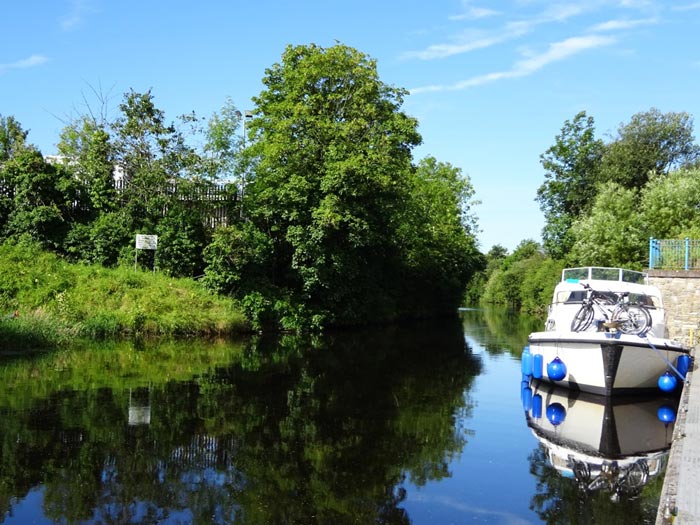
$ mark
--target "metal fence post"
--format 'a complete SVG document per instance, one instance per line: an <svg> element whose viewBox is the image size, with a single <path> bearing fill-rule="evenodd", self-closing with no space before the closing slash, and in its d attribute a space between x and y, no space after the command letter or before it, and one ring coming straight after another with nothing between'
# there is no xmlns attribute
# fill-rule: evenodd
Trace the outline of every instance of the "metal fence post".
<svg viewBox="0 0 700 525"><path fill-rule="evenodd" d="M650 236L649 245L649 268L653 270L655 262L654 257L654 238Z"/></svg>
<svg viewBox="0 0 700 525"><path fill-rule="evenodd" d="M689 268L689 239L687 236L685 239L685 267L684 265L686 272Z"/></svg>

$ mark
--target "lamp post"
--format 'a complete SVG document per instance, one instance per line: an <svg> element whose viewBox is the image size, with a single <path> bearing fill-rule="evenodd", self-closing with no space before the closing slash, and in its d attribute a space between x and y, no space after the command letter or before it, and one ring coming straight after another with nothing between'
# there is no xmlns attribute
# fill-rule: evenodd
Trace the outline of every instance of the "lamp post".
<svg viewBox="0 0 700 525"><path fill-rule="evenodd" d="M235 113L237 117L242 118L242 149L246 148L246 121L252 119L253 114L251 110L246 110L242 113L238 109Z"/></svg>
<svg viewBox="0 0 700 525"><path fill-rule="evenodd" d="M246 122L253 118L253 112L250 110L246 110L242 113L237 110L235 114L238 117L242 119L242 145L241 150L244 150L246 146ZM239 186L240 200L240 217L243 218L243 197L245 185L245 179L242 175Z"/></svg>

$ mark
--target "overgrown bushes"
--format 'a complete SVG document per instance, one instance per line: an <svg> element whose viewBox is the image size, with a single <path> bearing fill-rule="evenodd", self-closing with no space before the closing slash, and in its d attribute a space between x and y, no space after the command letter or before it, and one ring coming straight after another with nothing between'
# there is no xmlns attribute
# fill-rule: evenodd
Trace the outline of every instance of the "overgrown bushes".
<svg viewBox="0 0 700 525"><path fill-rule="evenodd" d="M230 299L215 296L199 284L189 279L173 279L162 274L137 271L131 266L108 269L93 265L75 265L41 249L37 244L25 241L17 243L7 242L0 246L0 311L3 317L0 332L1 340L22 340L26 346L60 344L76 337L102 338L106 337L163 335L167 336L228 334L245 330L247 326L241 309Z"/></svg>

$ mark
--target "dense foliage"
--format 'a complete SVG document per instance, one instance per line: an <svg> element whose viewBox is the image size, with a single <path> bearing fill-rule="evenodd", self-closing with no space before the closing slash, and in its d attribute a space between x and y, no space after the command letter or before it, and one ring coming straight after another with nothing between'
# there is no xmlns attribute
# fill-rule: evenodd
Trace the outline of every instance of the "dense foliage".
<svg viewBox="0 0 700 525"><path fill-rule="evenodd" d="M73 262L110 266L131 265L137 259L142 269L156 268L171 276L200 277L211 290L238 298L255 328L296 330L343 324L358 324L457 312L467 280L483 263L475 241L476 220L471 211L475 189L459 169L430 157L414 163L411 150L421 142L417 121L400 110L407 91L384 84L378 77L375 61L356 50L340 44L327 48L312 45L288 47L280 60L265 72L263 91L253 99L256 106L242 138L240 130L244 117L229 100L208 120L189 113L170 123L150 92L126 92L113 121L106 120L104 108L76 117L64 127L58 146L60 156L46 158L27 141L27 133L13 117L0 117L0 235L15 241L27 238ZM158 250L135 253L135 234L158 234Z"/></svg>
<svg viewBox="0 0 700 525"><path fill-rule="evenodd" d="M378 78L375 62L357 51L340 44L328 49L313 46L288 47L279 63L269 68L263 81L266 87L254 100L257 106L248 129L252 144L245 151L246 174L244 203L245 223L216 231L214 241L206 250L206 281L223 291L240 295L256 325L279 322L283 328L317 327L329 324L357 324L402 317L457 311L467 277L478 267L479 256L471 228L474 221L468 211L474 189L458 169L428 157L416 166L411 163L411 149L420 142L416 121L400 110L406 91L385 85Z"/></svg>
<svg viewBox="0 0 700 525"><path fill-rule="evenodd" d="M193 280L170 278L161 273L135 272L132 267L106 269L100 266L71 264L33 243L22 242L18 244L7 242L0 246L0 340L5 346L16 350L20 347L34 348L74 343L75 338L94 338L155 335L178 336L229 334L248 329L246 323L237 306L231 299L216 297Z"/></svg>

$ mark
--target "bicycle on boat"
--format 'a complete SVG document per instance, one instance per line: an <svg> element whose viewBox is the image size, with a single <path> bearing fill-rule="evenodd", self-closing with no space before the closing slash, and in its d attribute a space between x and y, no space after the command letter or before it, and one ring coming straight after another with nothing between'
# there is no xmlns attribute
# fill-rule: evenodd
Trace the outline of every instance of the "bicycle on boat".
<svg viewBox="0 0 700 525"><path fill-rule="evenodd" d="M629 302L629 292L603 292L595 290L587 283L580 283L588 292L583 300L583 304L574 317L571 324L571 331L576 332L584 331L590 327L597 311L603 316L602 327L608 329L619 329L622 333L632 335L644 335L651 327L652 320L649 311L644 305Z"/></svg>

